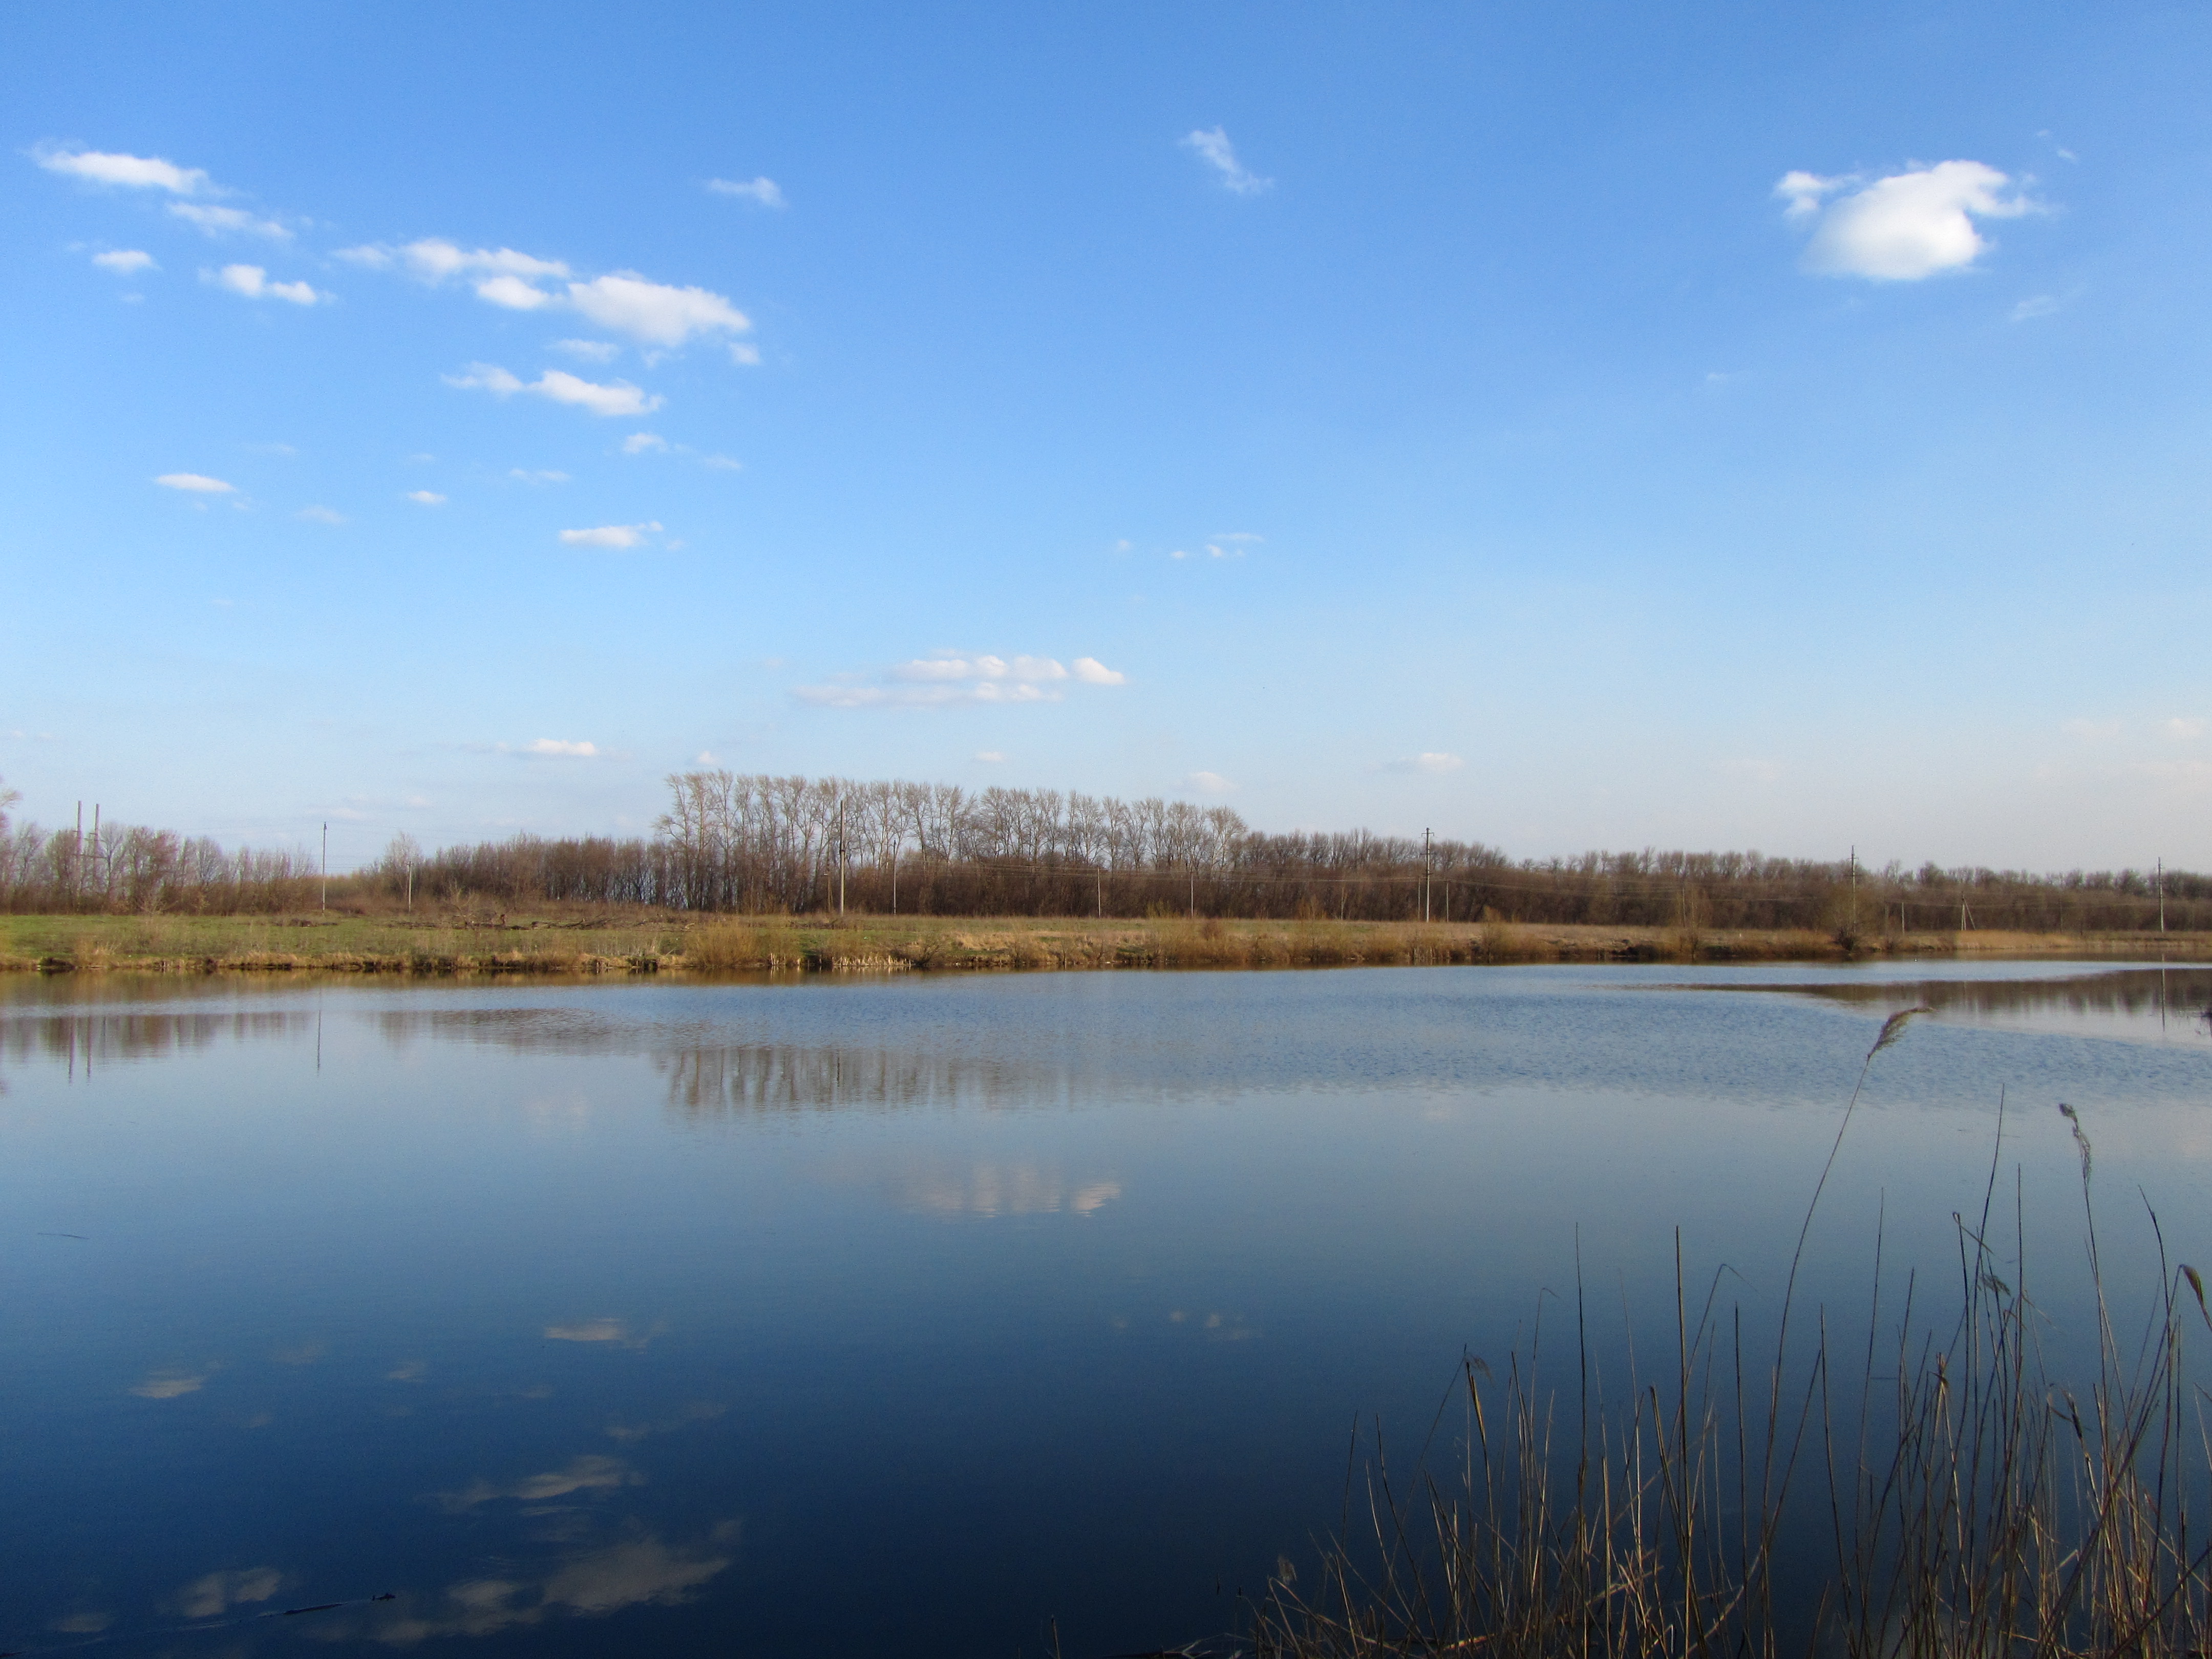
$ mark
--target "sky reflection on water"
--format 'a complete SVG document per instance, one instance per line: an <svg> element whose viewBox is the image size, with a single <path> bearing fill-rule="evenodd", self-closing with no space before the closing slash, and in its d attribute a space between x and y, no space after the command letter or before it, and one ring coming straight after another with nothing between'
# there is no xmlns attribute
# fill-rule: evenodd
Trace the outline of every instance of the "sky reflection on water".
<svg viewBox="0 0 2212 1659"><path fill-rule="evenodd" d="M2155 1204L2178 1258L2207 1261L2212 1031L2174 1015L2212 999L2203 970L2145 975L2036 963L1882 969L1589 968L490 987L21 980L0 988L0 1369L14 1431L0 1444L0 1645L34 1651L98 1638L107 1652L377 1650L468 1637L470 1652L1038 1652L1054 1618L1071 1655L1156 1647L1235 1625L1235 1594L1337 1519L1345 1435L1356 1413L1425 1431L1462 1349L1501 1355L1576 1268L1616 1307L1671 1306L1674 1228L1699 1278L1728 1262L1753 1300L1770 1293L1876 1021L1923 1000L1937 1015L1879 1061L1815 1231L1814 1297L1857 1306L1881 1212L1893 1258L1947 1259L1950 1212L1979 1203L2001 1088L2027 1214L2054 1275L2078 1254L2076 1165L2057 1101L2080 1106L2097 1144L2100 1188ZM258 1613L331 1601L357 1604L287 1620ZM2106 1257L2142 1258L2129 1222ZM2054 1293L2054 1346L2078 1334Z"/></svg>

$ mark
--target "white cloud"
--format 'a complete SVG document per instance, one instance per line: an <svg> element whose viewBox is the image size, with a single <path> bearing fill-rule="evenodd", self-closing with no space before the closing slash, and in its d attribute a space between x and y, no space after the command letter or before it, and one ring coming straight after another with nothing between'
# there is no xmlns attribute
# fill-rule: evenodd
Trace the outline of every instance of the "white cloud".
<svg viewBox="0 0 2212 1659"><path fill-rule="evenodd" d="M219 272L203 272L203 278L228 291L250 299L273 298L303 306L313 305L331 297L314 289L307 282L269 282L264 268L249 264L235 264L222 267Z"/></svg>
<svg viewBox="0 0 2212 1659"><path fill-rule="evenodd" d="M912 659L884 671L872 685L852 678L827 684L795 688L793 695L804 702L830 708L910 708L1055 702L1064 700L1063 682L1118 686L1127 677L1091 658L1077 659L1072 669L1052 658L1024 655L1005 658L992 654L968 656L945 652L929 658Z"/></svg>
<svg viewBox="0 0 2212 1659"><path fill-rule="evenodd" d="M477 284L476 291L480 298L505 308L528 311L556 302L556 296L532 286L520 277L504 275L489 278Z"/></svg>
<svg viewBox="0 0 2212 1659"><path fill-rule="evenodd" d="M653 433L641 431L631 434L624 439L620 447L621 452L626 455L635 455L648 452L665 452L670 447L665 439Z"/></svg>
<svg viewBox="0 0 2212 1659"><path fill-rule="evenodd" d="M510 469L510 477L524 483L548 484L569 482L569 475L563 471L551 469L530 470L520 468Z"/></svg>
<svg viewBox="0 0 2212 1659"><path fill-rule="evenodd" d="M2008 318L2011 321L2016 323L2055 314L2062 307L2059 300L2052 295L2038 295L2021 300L2013 307Z"/></svg>
<svg viewBox="0 0 2212 1659"><path fill-rule="evenodd" d="M86 150L75 152L42 148L33 152L39 165L46 169L95 182L132 188L155 188L179 195L191 195L213 188L209 176L204 170L181 167L162 158Z"/></svg>
<svg viewBox="0 0 2212 1659"><path fill-rule="evenodd" d="M730 471L744 470L744 464L737 459L720 454L711 454L701 458L701 465L710 470Z"/></svg>
<svg viewBox="0 0 2212 1659"><path fill-rule="evenodd" d="M345 522L342 514L326 506L313 505L301 509L295 516L301 520L335 526Z"/></svg>
<svg viewBox="0 0 2212 1659"><path fill-rule="evenodd" d="M405 499L424 507L437 507L446 504L447 498L445 495L425 489L407 492Z"/></svg>
<svg viewBox="0 0 2212 1659"><path fill-rule="evenodd" d="M1462 769L1467 763L1459 756L1440 751L1424 751L1419 754L1392 760L1382 764L1381 770L1397 773L1421 773L1434 775L1442 775Z"/></svg>
<svg viewBox="0 0 2212 1659"><path fill-rule="evenodd" d="M1200 770L1188 775L1188 781L1194 787L1202 792L1211 793L1225 793L1233 790L1237 786L1220 774L1208 770Z"/></svg>
<svg viewBox="0 0 2212 1659"><path fill-rule="evenodd" d="M1263 544L1266 538L1262 536L1253 532L1216 532L1208 538L1210 542L1227 544Z"/></svg>
<svg viewBox="0 0 2212 1659"><path fill-rule="evenodd" d="M555 349L584 360L599 362L611 362L619 354L621 348L612 343L573 338L558 340L553 343Z"/></svg>
<svg viewBox="0 0 2212 1659"><path fill-rule="evenodd" d="M728 348L732 362L741 367L757 367L761 362L761 356L757 347L747 342L733 342Z"/></svg>
<svg viewBox="0 0 2212 1659"><path fill-rule="evenodd" d="M1210 542L1207 545L1207 551L1210 556L1215 559L1241 558L1245 556L1245 549L1242 544L1233 544L1225 546Z"/></svg>
<svg viewBox="0 0 2212 1659"><path fill-rule="evenodd" d="M2035 210L2035 204L2017 192L2009 176L1978 161L1955 160L1861 184L1856 177L1826 177L1795 170L1779 180L1773 193L1785 202L1785 216L1794 222L1813 222L1814 227L1802 264L1815 274L1862 276L1876 281L1912 281L1971 265L1990 246L1978 231L1975 219L2015 216Z"/></svg>
<svg viewBox="0 0 2212 1659"><path fill-rule="evenodd" d="M157 476L154 481L161 486L185 492L204 494L234 494L236 487L225 481L208 476L186 472L178 472Z"/></svg>
<svg viewBox="0 0 2212 1659"><path fill-rule="evenodd" d="M599 757L601 751L590 741L539 738L522 746L520 752L526 755L552 757L586 758Z"/></svg>
<svg viewBox="0 0 2212 1659"><path fill-rule="evenodd" d="M994 750L981 750L975 752L973 757L975 761L988 763L1001 763L1007 758L1003 751Z"/></svg>
<svg viewBox="0 0 2212 1659"><path fill-rule="evenodd" d="M757 176L750 180L741 182L713 178L707 182L706 188L712 192L749 199L765 208L780 209L787 205L786 198L777 185L766 176Z"/></svg>
<svg viewBox="0 0 2212 1659"><path fill-rule="evenodd" d="M1237 194L1256 194L1270 188L1274 180L1255 174L1242 165L1223 127L1206 131L1193 131L1178 142L1184 147L1191 149L1215 171L1222 185Z"/></svg>
<svg viewBox="0 0 2212 1659"><path fill-rule="evenodd" d="M592 321L647 343L672 348L682 345L695 333L746 332L751 323L724 297L697 287L679 288L653 283L631 271L622 271L586 282L568 284L568 302Z"/></svg>
<svg viewBox="0 0 2212 1659"><path fill-rule="evenodd" d="M614 525L561 531L558 538L563 544L618 550L630 549L640 545L647 534L660 532L662 526L657 520L633 525Z"/></svg>
<svg viewBox="0 0 2212 1659"><path fill-rule="evenodd" d="M95 266L119 275L129 276L143 270L158 269L157 264L150 254L140 250L115 250L94 255L92 262Z"/></svg>
<svg viewBox="0 0 2212 1659"><path fill-rule="evenodd" d="M599 416L635 416L659 408L664 399L623 380L602 386L559 370L546 369L537 381L526 383L497 364L472 363L461 375L444 377L447 384L463 389L483 389L503 398L520 391L585 409Z"/></svg>
<svg viewBox="0 0 2212 1659"><path fill-rule="evenodd" d="M271 220L259 218L244 209L173 202L167 210L173 216L189 222L209 235L218 235L233 232L258 235L281 240L289 240L295 234L286 227Z"/></svg>
<svg viewBox="0 0 2212 1659"><path fill-rule="evenodd" d="M2208 722L2203 718L2174 717L2165 722L2165 731L2170 738L2179 740L2193 740L2204 735L2208 728Z"/></svg>

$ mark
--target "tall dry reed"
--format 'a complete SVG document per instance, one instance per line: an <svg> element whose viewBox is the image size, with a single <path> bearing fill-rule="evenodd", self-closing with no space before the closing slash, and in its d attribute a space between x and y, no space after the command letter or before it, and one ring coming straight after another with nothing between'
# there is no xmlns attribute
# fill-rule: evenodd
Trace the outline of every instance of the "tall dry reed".
<svg viewBox="0 0 2212 1659"><path fill-rule="evenodd" d="M1546 1380L1540 1331L1497 1378L1478 1360L1463 1366L1464 1454L1448 1475L1425 1466L1395 1478L1378 1439L1369 1443L1360 1519L1324 1548L1309 1583L1286 1560L1254 1609L1248 1642L1256 1659L1381 1659L1384 1656L1640 1656L1838 1653L1861 1659L2204 1654L2212 1629L2212 1549L2196 1535L2212 1458L2182 1356L2185 1330L2208 1320L2201 1275L2158 1250L2162 1283L2142 1332L2130 1338L2108 1300L2094 1201L2092 1150L2077 1113L2063 1106L2079 1150L2096 1354L2094 1375L2075 1384L2047 1364L2041 1334L2050 1320L2026 1287L2029 1232L2015 1184L2008 1262L1990 1242L2003 1135L2003 1107L1980 1214L1956 1216L1959 1291L1948 1316L1924 1320L1910 1290L1885 1338L1879 1256L1863 1342L1832 1333L1824 1314L1802 1354L1788 1334L1806 1235L1801 1231L1770 1359L1753 1364L1744 1352L1741 1311L1688 1295L1677 1240L1673 1353L1663 1376L1631 1376L1625 1398L1607 1399L1591 1356L1578 1289L1573 1383L1563 1390ZM1887 1022L1865 1063L1897 1040L1907 1015ZM1807 1231L1836 1157L1832 1148L1805 1217Z"/></svg>

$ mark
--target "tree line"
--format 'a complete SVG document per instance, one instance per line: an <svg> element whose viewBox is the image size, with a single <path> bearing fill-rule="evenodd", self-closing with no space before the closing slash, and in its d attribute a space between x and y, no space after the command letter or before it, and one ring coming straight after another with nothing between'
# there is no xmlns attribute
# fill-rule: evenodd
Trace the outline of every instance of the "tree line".
<svg viewBox="0 0 2212 1659"><path fill-rule="evenodd" d="M1233 918L1536 922L1727 928L1808 927L1867 934L1964 927L2092 932L2156 927L2160 908L2172 929L2212 928L2212 878L2180 872L2033 872L1784 859L1745 853L1638 852L1518 860L1480 841L1380 836L1364 830L1273 834L1254 830L1231 808L1043 790L740 774L716 769L671 775L667 807L646 837L517 836L427 852L401 835L371 866L331 882L332 902L354 906L583 903L699 912L1127 917L1170 914ZM315 902L317 866L310 852L227 852L210 840L110 823L94 835L9 826L0 798L0 906L11 910L276 911Z"/></svg>

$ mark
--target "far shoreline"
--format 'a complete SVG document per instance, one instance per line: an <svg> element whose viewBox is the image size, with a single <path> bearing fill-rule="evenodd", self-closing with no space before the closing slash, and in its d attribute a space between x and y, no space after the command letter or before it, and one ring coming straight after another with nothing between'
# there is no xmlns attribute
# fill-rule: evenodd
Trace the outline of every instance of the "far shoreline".
<svg viewBox="0 0 2212 1659"><path fill-rule="evenodd" d="M547 906L526 911L360 914L336 911L258 915L0 915L0 971L43 975L118 972L189 975L309 972L415 977L585 976L835 972L978 972L1598 963L1703 963L1962 959L2212 960L2212 933L2031 933L1995 929L1901 933L1557 924L1501 921L1443 923L1146 918L691 915Z"/></svg>

